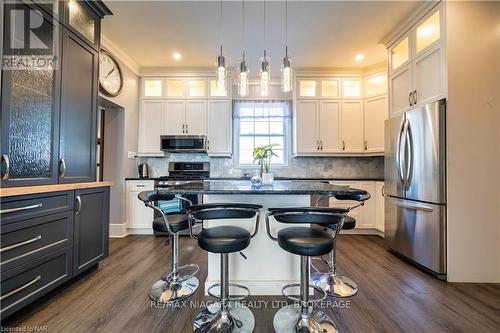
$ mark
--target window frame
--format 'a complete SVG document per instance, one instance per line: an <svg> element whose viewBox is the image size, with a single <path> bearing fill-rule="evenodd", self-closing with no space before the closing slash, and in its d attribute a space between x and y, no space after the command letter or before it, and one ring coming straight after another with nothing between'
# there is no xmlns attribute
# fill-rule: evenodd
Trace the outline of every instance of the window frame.
<svg viewBox="0 0 500 333"><path fill-rule="evenodd" d="M292 117L284 117L283 131L283 135L247 135L252 137L259 136L266 137L279 136L279 137L283 136L284 140L283 153L283 163L277 164L273 164L271 161L271 169L277 169L289 167L289 162L292 144ZM240 124L241 118L233 117L232 121L233 123L233 154L234 168L239 169L260 169L259 164L253 163L241 163L240 158ZM292 113L293 103L287 100L282 103L289 103L290 113ZM255 101L255 103L265 103L266 99L261 101ZM243 102L250 102L246 100L240 100ZM233 101L235 104L239 102L241 101ZM236 105L232 107L235 109ZM269 102L274 102L270 100Z"/></svg>

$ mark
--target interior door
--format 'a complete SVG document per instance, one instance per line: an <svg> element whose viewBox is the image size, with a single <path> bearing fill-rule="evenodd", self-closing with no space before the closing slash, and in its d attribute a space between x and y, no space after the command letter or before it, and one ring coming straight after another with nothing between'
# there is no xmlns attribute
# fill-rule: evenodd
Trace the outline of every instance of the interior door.
<svg viewBox="0 0 500 333"><path fill-rule="evenodd" d="M59 181L64 183L92 181L96 179L96 169L97 109L98 53L70 31L65 29L63 35L62 77L61 82L60 148L59 156L61 161Z"/></svg>
<svg viewBox="0 0 500 333"><path fill-rule="evenodd" d="M319 111L319 128L320 148L321 152L329 153L338 152L341 150L340 125L340 101L321 101Z"/></svg>
<svg viewBox="0 0 500 333"><path fill-rule="evenodd" d="M342 101L341 118L341 122L342 144L344 152L360 153L363 152L363 106L361 101Z"/></svg>
<svg viewBox="0 0 500 333"><path fill-rule="evenodd" d="M207 129L207 101L195 100L197 101L186 101L186 130L187 134L192 135L206 135Z"/></svg>
<svg viewBox="0 0 500 333"><path fill-rule="evenodd" d="M164 102L165 104L165 108L163 122L163 128L162 132L167 135L181 135L186 134L185 125L185 112L186 104L184 100L169 100Z"/></svg>
<svg viewBox="0 0 500 333"><path fill-rule="evenodd" d="M446 167L445 154L445 100L440 101L411 111L406 113L406 117L408 121L408 137L407 144L408 156L407 167L405 172L407 176L407 187L406 198L434 203L446 203L445 171Z"/></svg>
<svg viewBox="0 0 500 333"><path fill-rule="evenodd" d="M384 176L385 184L385 191L387 195L397 197L404 198L405 194L404 179L401 156L401 143L401 137L403 133L404 125L406 119L404 113L397 116L392 118L391 118L385 122L385 178Z"/></svg>
<svg viewBox="0 0 500 333"><path fill-rule="evenodd" d="M308 100L298 100L296 103L296 108L297 144L297 149L298 153L319 153L318 135L317 131L318 127L318 101Z"/></svg>

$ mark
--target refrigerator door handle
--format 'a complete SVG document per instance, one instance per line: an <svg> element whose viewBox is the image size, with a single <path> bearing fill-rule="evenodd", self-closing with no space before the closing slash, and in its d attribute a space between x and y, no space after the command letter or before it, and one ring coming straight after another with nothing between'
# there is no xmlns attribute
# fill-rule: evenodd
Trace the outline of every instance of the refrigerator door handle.
<svg viewBox="0 0 500 333"><path fill-rule="evenodd" d="M429 213L434 211L434 208L423 203L412 202L404 201L396 201L395 204L396 206L407 209L424 211Z"/></svg>
<svg viewBox="0 0 500 333"><path fill-rule="evenodd" d="M407 156L405 153L406 171L406 184L405 189L408 191L412 181L413 168L414 158L414 152L413 139L410 121L408 119L407 121L406 130L405 134L406 138L405 140L407 152ZM406 157L408 157L408 160L406 160Z"/></svg>
<svg viewBox="0 0 500 333"><path fill-rule="evenodd" d="M398 173L399 178L405 190L407 186L406 177L404 170L407 170L406 165L406 158L407 136L407 120L405 119L401 127L398 139L397 159Z"/></svg>

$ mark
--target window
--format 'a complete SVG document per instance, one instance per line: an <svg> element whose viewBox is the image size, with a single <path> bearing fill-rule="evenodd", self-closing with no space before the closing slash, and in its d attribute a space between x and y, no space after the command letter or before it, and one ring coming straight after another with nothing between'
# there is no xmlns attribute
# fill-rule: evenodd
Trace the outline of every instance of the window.
<svg viewBox="0 0 500 333"><path fill-rule="evenodd" d="M270 144L276 144L275 153L279 156L271 158L271 164L275 165L286 165L288 160L289 142L289 133L291 113L291 101L236 101L233 113L235 137L235 149L237 160L239 165L249 165L253 164L253 148Z"/></svg>

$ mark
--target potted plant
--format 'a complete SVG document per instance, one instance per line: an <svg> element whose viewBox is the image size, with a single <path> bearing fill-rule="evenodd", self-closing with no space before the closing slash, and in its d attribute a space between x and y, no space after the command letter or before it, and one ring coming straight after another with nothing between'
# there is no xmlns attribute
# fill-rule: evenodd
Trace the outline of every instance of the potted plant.
<svg viewBox="0 0 500 333"><path fill-rule="evenodd" d="M270 172L270 168L271 160L273 156L278 156L274 153L273 148L278 145L276 144L264 145L266 146L255 147L253 152L254 162L258 161L261 167L261 173L262 181L264 185L269 185L273 183L274 179L274 175Z"/></svg>

